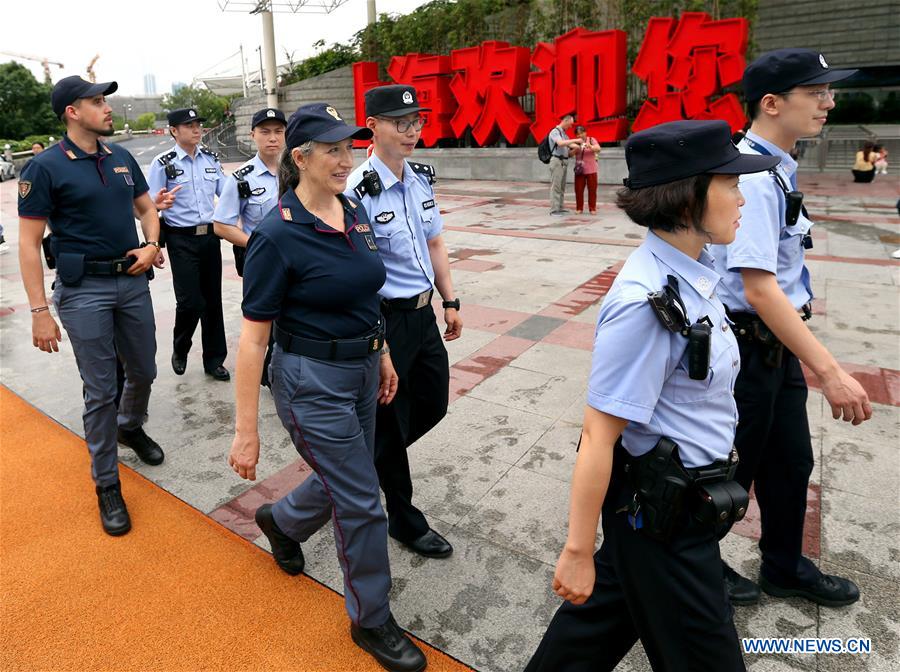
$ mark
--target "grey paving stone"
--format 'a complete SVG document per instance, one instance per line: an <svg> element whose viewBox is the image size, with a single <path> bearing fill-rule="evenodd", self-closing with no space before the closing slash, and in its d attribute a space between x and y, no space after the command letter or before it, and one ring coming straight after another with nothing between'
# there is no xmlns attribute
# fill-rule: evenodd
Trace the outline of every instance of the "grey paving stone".
<svg viewBox="0 0 900 672"><path fill-rule="evenodd" d="M897 506L897 492L880 493L877 497L864 497L839 490L822 488L822 560L847 568L889 579L900 580L900 511Z"/></svg>
<svg viewBox="0 0 900 672"><path fill-rule="evenodd" d="M537 315L533 315L509 331L508 335L514 337L537 341L541 340L552 331L564 324L564 320L557 318L548 317Z"/></svg>

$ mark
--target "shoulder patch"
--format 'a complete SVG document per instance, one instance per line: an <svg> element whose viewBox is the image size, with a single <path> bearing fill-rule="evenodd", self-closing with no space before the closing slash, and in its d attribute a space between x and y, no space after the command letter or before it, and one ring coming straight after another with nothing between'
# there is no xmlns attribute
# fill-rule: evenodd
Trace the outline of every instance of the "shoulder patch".
<svg viewBox="0 0 900 672"><path fill-rule="evenodd" d="M213 151L206 147L202 146L201 145L200 150L201 152L208 155L213 157L216 161L219 161L219 157L218 153Z"/></svg>
<svg viewBox="0 0 900 672"><path fill-rule="evenodd" d="M246 176L252 173L254 169L254 167L251 163L236 170L233 174L234 178L239 181L243 179Z"/></svg>
<svg viewBox="0 0 900 672"><path fill-rule="evenodd" d="M374 217L374 221L380 224L385 224L389 222L395 218L395 213L392 211L385 211L378 214Z"/></svg>
<svg viewBox="0 0 900 672"><path fill-rule="evenodd" d="M164 166L170 163L177 155L177 154L174 150L158 157L159 163Z"/></svg>
<svg viewBox="0 0 900 672"><path fill-rule="evenodd" d="M18 183L18 193L20 198L25 199L31 192L32 182L28 181L21 181L21 179Z"/></svg>
<svg viewBox="0 0 900 672"><path fill-rule="evenodd" d="M428 164L412 163L409 164L413 171L426 177L427 177L429 184L433 184L436 180L436 173L434 167Z"/></svg>

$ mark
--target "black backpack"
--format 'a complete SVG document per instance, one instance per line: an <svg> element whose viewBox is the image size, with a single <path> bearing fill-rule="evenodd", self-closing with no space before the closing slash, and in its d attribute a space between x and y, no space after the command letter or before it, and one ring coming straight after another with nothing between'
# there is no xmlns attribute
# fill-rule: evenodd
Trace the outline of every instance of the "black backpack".
<svg viewBox="0 0 900 672"><path fill-rule="evenodd" d="M540 161L545 164L549 164L551 160L552 154L549 141L549 133L539 144L537 148L537 154Z"/></svg>

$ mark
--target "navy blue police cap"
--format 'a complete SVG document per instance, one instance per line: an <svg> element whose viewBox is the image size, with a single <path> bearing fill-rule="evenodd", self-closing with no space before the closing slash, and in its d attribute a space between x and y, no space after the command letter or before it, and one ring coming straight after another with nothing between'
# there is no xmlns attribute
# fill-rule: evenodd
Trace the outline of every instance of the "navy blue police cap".
<svg viewBox="0 0 900 672"><path fill-rule="evenodd" d="M341 117L334 107L324 102L302 105L293 113L287 123L286 136L286 149L292 149L310 141L314 141L326 143L334 143L350 138L363 140L370 139L373 134L370 129L353 125L348 125Z"/></svg>
<svg viewBox="0 0 900 672"><path fill-rule="evenodd" d="M191 123L195 121L202 122L206 120L205 118L200 116L194 108L183 108L170 111L167 115L168 126L172 127L181 124Z"/></svg>
<svg viewBox="0 0 900 672"><path fill-rule="evenodd" d="M813 50L797 48L785 48L764 53L747 66L743 75L743 84L745 99L751 102L757 101L767 94L778 94L786 92L795 87L830 83L849 78L859 71L854 69L835 70L830 67L822 54Z"/></svg>
<svg viewBox="0 0 900 672"><path fill-rule="evenodd" d="M62 118L67 107L79 99L93 97L97 95L109 95L117 91L117 82L91 83L76 75L62 78L54 85L51 95L52 108L57 117Z"/></svg>
<svg viewBox="0 0 900 672"><path fill-rule="evenodd" d="M369 89L365 94L365 113L367 117L381 116L394 117L399 117L416 112L427 112L431 109L419 106L416 90L413 86L401 85L386 85Z"/></svg>
<svg viewBox="0 0 900 672"><path fill-rule="evenodd" d="M779 157L759 155L742 154L733 143L730 127L724 120L684 120L665 123L641 131L630 136L625 146L625 155L629 173L623 184L630 189L635 189L664 184L702 174L721 174L732 175L765 171L775 167L780 161Z"/></svg>
<svg viewBox="0 0 900 672"><path fill-rule="evenodd" d="M253 115L251 125L251 130L261 123L268 121L278 121L286 125L287 123L284 113L275 108L265 108L258 111Z"/></svg>

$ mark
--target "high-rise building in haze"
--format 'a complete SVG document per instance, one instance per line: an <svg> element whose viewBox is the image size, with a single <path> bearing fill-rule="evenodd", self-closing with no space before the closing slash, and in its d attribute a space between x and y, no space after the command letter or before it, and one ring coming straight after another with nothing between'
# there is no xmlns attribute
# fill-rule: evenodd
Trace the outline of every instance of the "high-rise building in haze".
<svg viewBox="0 0 900 672"><path fill-rule="evenodd" d="M149 73L144 75L144 95L151 96L156 95L156 84L155 75Z"/></svg>
<svg viewBox="0 0 900 672"><path fill-rule="evenodd" d="M187 87L187 84L183 82L173 82L171 86L171 90L172 94L176 94L182 89Z"/></svg>

